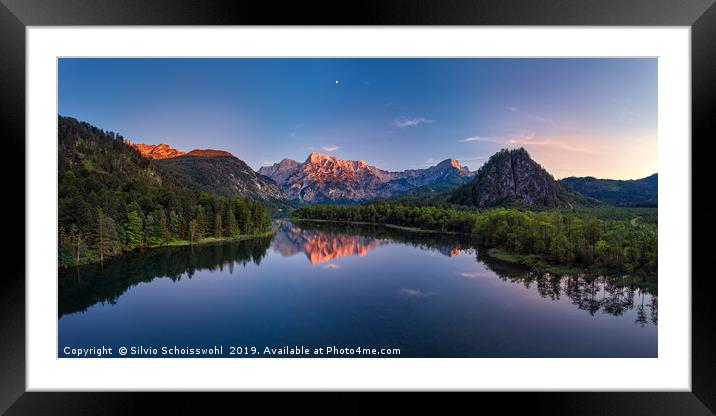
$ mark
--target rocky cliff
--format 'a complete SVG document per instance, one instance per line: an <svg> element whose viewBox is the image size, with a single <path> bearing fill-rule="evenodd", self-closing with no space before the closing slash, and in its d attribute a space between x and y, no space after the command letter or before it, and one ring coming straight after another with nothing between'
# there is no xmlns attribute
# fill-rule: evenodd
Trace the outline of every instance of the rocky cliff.
<svg viewBox="0 0 716 416"><path fill-rule="evenodd" d="M125 143L131 146L140 152L144 156L148 158L157 160L175 157L185 154L185 152L180 151L166 144L161 143L156 145L148 144L134 143L125 139Z"/></svg>
<svg viewBox="0 0 716 416"><path fill-rule="evenodd" d="M597 202L580 195L554 179L543 167L533 160L524 148L510 150L504 149L492 156L478 171L473 181L460 187L454 191L448 199L451 203L474 206L482 208L501 205L522 204L532 207L565 208L577 205L593 205Z"/></svg>
<svg viewBox="0 0 716 416"><path fill-rule="evenodd" d="M455 159L448 159L435 166L424 169L418 169L395 172L386 171L368 164L362 160L343 160L313 151L303 163L287 159L268 167L262 167L258 172L271 178L279 184L289 199L310 203L350 203L366 201L379 197L384 198L394 196L414 188L452 178L462 184L472 176L468 168L461 166Z"/></svg>

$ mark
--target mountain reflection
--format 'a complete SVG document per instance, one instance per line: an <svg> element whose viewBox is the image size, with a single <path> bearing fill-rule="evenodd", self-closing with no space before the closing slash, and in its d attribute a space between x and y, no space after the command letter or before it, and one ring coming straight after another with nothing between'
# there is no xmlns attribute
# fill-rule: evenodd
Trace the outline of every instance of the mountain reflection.
<svg viewBox="0 0 716 416"><path fill-rule="evenodd" d="M453 257L464 251L473 251L466 236L425 232L412 232L384 226L365 224L354 224L302 221L297 225L289 221L280 221L271 246L273 250L286 258L303 252L312 264L319 264L342 256L364 256L369 251L393 242L411 245L419 249L436 251L446 256Z"/></svg>
<svg viewBox="0 0 716 416"><path fill-rule="evenodd" d="M658 305L656 290L648 287L638 278L618 278L578 276L560 276L536 273L483 255L472 246L467 236L451 234L411 232L383 226L308 222L301 221L298 225L286 220L276 222L274 236L214 245L160 248L130 253L101 265L94 265L59 270L59 316L85 310L96 303L115 303L119 297L134 286L160 278L168 278L174 281L191 277L199 270L227 270L232 274L236 266L260 265L270 249L282 257L304 255L311 264L340 269L335 263L326 263L331 260L346 256L364 256L370 251L393 242L435 252L451 257L464 253L476 255L476 260L487 267L481 270L469 270L458 273L462 278L477 279L497 279L535 289L542 298L559 301L564 296L577 308L593 315L600 313L618 316L634 310L638 326L657 325ZM420 297L424 293L402 288L397 294L409 297Z"/></svg>
<svg viewBox="0 0 716 416"><path fill-rule="evenodd" d="M278 230L271 244L272 249L285 257L291 256L303 252L311 264L320 264L339 257L348 256L365 256L367 252L387 243L389 241L368 237L334 233L312 230L304 230L287 221L281 221L278 225Z"/></svg>

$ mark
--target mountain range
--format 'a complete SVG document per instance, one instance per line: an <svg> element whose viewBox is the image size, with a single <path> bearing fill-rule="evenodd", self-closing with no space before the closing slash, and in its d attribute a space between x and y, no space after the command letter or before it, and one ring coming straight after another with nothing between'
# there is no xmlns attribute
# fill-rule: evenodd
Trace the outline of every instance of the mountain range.
<svg viewBox="0 0 716 416"><path fill-rule="evenodd" d="M364 160L343 160L313 151L303 163L288 159L267 167L260 168L258 172L276 181L281 187L289 200L311 203L352 203L369 201L376 198L387 198L421 186L443 182L462 184L470 180L472 175L468 168L461 166L456 159L447 159L434 166L423 169L414 169L397 172L391 172L369 165Z"/></svg>
<svg viewBox="0 0 716 416"><path fill-rule="evenodd" d="M298 204L351 204L388 199L411 201L423 200L484 208L509 205L545 208L568 208L576 206L593 206L607 204L621 206L656 206L658 182L656 174L642 179L629 181L570 177L557 181L523 149L504 149L495 154L476 172L472 172L455 159L446 159L431 167L394 172L381 169L362 160L343 160L331 155L312 151L303 162L287 159L255 171L242 160L226 151L210 149L195 149L185 153L164 143L158 145L135 143L125 139L125 143L153 162L162 173L184 185L199 191L212 191L226 196L237 195L268 203L274 207L289 208Z"/></svg>

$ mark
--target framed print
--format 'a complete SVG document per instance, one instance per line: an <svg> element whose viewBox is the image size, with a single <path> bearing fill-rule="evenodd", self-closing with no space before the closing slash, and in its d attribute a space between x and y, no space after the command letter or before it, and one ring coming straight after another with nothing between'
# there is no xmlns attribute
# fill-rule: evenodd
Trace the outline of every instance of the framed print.
<svg viewBox="0 0 716 416"><path fill-rule="evenodd" d="M352 14L325 21L304 10L266 11L235 4L161 6L3 1L2 91L7 148L19 166L8 165L8 224L24 223L24 244L10 244L8 279L3 295L2 404L9 413L132 411L137 392L238 391L466 391L498 404L515 395L508 407L542 413L710 413L715 407L712 283L693 273L692 216L693 138L706 135L714 94L713 58L716 9L709 1L681 4L560 2L400 6L396 3L357 6ZM339 399L340 405L358 411L364 401ZM175 402L183 411L191 400L182 397Z"/></svg>

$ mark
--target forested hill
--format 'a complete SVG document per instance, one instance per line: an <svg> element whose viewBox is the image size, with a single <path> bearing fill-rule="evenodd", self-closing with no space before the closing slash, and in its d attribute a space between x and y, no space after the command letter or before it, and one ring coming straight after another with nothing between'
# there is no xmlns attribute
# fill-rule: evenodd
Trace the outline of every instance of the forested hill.
<svg viewBox="0 0 716 416"><path fill-rule="evenodd" d="M571 177L565 178L560 181L583 195L598 199L611 205L627 207L658 207L658 175L654 174L644 178L635 180L625 180L599 179L592 177Z"/></svg>
<svg viewBox="0 0 716 416"><path fill-rule="evenodd" d="M238 195L254 200L262 201L278 207L286 208L290 206L279 185L270 178L256 173L243 161L227 152L208 150L194 150L186 154L174 157L157 160L156 164L166 172L186 185L201 191L208 191L227 196Z"/></svg>
<svg viewBox="0 0 716 416"><path fill-rule="evenodd" d="M480 168L472 181L458 188L449 197L447 201L456 204L474 206L481 208L500 206L521 205L537 208L570 208L576 206L598 206L600 202L586 197L557 181L540 165L532 159L524 148L517 149L504 149L494 155Z"/></svg>
<svg viewBox="0 0 716 416"><path fill-rule="evenodd" d="M59 265L68 265L89 263L139 247L162 245L182 240L198 241L206 237L228 237L266 232L270 229L270 215L262 204L241 198L230 198L207 192L201 192L186 186L127 144L121 135L105 131L75 119L60 116L58 120L59 248Z"/></svg>

